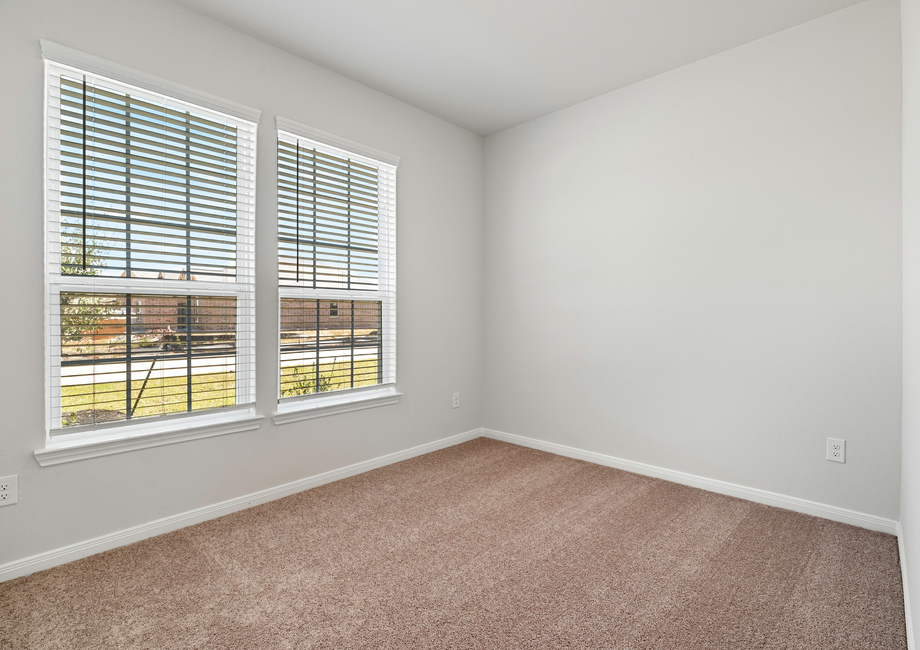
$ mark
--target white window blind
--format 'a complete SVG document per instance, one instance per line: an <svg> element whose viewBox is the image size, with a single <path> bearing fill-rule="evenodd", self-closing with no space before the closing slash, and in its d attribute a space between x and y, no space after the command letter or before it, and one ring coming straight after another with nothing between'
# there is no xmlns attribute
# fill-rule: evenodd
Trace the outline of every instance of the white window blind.
<svg viewBox="0 0 920 650"><path fill-rule="evenodd" d="M47 101L46 113L47 321L49 328L49 429L52 435L119 426L141 418L176 416L254 404L254 256L255 122L186 101L195 94L184 88L179 99L55 61L63 50L68 64L79 63L79 53L43 42L46 61ZM86 57L90 70L106 66L93 57ZM110 63L121 80L131 73ZM216 101L207 95L208 107Z"/></svg>
<svg viewBox="0 0 920 650"><path fill-rule="evenodd" d="M326 393L395 385L396 370L395 257L396 178L397 159L313 129L278 118L278 273L280 300L280 342L279 357L280 399L293 400Z"/></svg>

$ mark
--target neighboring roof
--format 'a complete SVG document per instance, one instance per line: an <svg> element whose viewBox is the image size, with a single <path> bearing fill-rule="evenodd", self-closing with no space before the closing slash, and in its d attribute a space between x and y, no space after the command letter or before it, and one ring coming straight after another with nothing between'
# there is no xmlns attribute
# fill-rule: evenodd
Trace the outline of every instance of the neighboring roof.
<svg viewBox="0 0 920 650"><path fill-rule="evenodd" d="M186 276L185 272L179 273L149 272L147 271L132 271L129 277L136 278L159 279L170 279L185 280ZM191 277L191 281L196 281L197 277L193 274ZM126 272L122 272L119 277L126 277Z"/></svg>

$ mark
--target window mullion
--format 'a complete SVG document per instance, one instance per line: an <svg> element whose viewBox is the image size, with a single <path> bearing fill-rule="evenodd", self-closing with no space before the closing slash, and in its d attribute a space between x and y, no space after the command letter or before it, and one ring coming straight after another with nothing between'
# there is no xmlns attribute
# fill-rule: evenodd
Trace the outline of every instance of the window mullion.
<svg viewBox="0 0 920 650"><path fill-rule="evenodd" d="M82 84L82 269L85 274L87 268L87 159L87 86L86 77L84 74Z"/></svg>
<svg viewBox="0 0 920 650"><path fill-rule="evenodd" d="M315 299L334 301L362 300L371 301L378 301L384 298L383 293L378 291L322 289L313 289L309 287L296 287L284 286L279 288L279 294L281 298L292 298Z"/></svg>
<svg viewBox="0 0 920 650"><path fill-rule="evenodd" d="M350 338L352 342L350 349L350 361L349 365L350 375L350 388L354 388L355 353L355 348L354 344L355 336L355 321L354 317L355 309L355 301L350 301L349 315L350 317ZM377 366L381 365L379 362Z"/></svg>
<svg viewBox="0 0 920 650"><path fill-rule="evenodd" d="M186 314L185 318L186 340L186 357L187 361L186 378L187 406L187 412L193 411L193 361L192 357L193 351L193 340L192 336L193 324L192 301L191 296L186 296ZM198 300L196 297L196 304Z"/></svg>
<svg viewBox="0 0 920 650"><path fill-rule="evenodd" d="M132 419L133 415L132 401L131 397L132 391L132 326L131 293L125 295L125 356L126 360L125 389L125 416L127 420Z"/></svg>
<svg viewBox="0 0 920 650"><path fill-rule="evenodd" d="M319 382L320 372L319 374L321 345L320 334L321 321L320 310L320 306L321 302L318 299L315 303L315 359L314 363L315 387L319 387Z"/></svg>
<svg viewBox="0 0 920 650"><path fill-rule="evenodd" d="M132 189L131 174L131 166L132 162L131 149L131 128L132 124L131 113L131 99L130 94L126 95L125 128L126 132L125 155L125 187L126 197L125 220L125 263L126 269L125 274L126 278L130 278L132 273L131 264L131 248L132 244L131 221L131 193Z"/></svg>
<svg viewBox="0 0 920 650"><path fill-rule="evenodd" d="M312 232L311 243L312 261L312 288L317 289L317 227L317 208L316 185L316 150L312 149L311 180L311 218Z"/></svg>
<svg viewBox="0 0 920 650"><path fill-rule="evenodd" d="M191 127L189 121L189 114L187 110L185 113L185 154L186 160L185 179L186 205L185 203L186 225L186 280L191 280L192 276L191 261L191 158L190 147Z"/></svg>
<svg viewBox="0 0 920 650"><path fill-rule="evenodd" d="M386 325L383 320L383 300L377 304L378 315L377 318L381 325L381 334L378 338L378 359L381 360L377 367L377 380L380 384L384 383L384 366L386 361L387 361L384 355L384 342L383 329Z"/></svg>
<svg viewBox="0 0 920 650"><path fill-rule="evenodd" d="M350 291L352 287L351 276L352 271L351 267L352 249L351 251L352 241L351 232L352 222L351 215L352 183L351 173L352 163L349 159L348 164L347 172L346 211L347 226L346 247L346 275L347 287Z"/></svg>
<svg viewBox="0 0 920 650"><path fill-rule="evenodd" d="M132 292L159 295L187 294L191 295L202 294L228 296L234 296L253 292L252 286L247 283L214 283L191 281L162 281L120 277L115 278L96 276L59 276L49 278L50 285L60 291L122 293Z"/></svg>
<svg viewBox="0 0 920 650"><path fill-rule="evenodd" d="M298 283L300 280L300 196L301 192L300 183L300 164L301 160L300 151L300 145L298 140L296 147L296 153L295 157L296 161L295 206L295 215L296 259L295 276Z"/></svg>

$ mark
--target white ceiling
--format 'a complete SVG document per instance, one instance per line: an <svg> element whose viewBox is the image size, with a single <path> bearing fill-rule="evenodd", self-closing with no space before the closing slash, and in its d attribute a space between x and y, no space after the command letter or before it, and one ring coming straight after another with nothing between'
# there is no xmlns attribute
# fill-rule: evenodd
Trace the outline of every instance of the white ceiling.
<svg viewBox="0 0 920 650"><path fill-rule="evenodd" d="M173 0L182 5L484 136L860 2L859 0L520 0Z"/></svg>

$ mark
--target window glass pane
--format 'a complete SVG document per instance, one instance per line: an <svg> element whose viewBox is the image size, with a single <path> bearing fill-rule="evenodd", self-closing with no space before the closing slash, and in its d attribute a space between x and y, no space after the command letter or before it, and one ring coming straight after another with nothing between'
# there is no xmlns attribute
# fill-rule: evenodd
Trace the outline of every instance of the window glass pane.
<svg viewBox="0 0 920 650"><path fill-rule="evenodd" d="M223 113L221 100L186 89L119 67L120 81L70 66L85 55L70 51L67 66L56 62L54 48L43 42L46 65L46 207L49 362L46 400L49 435L78 433L105 424L255 404L254 243L255 144L257 111L233 104ZM126 428L107 427L115 437ZM93 58L89 66L111 67Z"/></svg>
<svg viewBox="0 0 920 650"><path fill-rule="evenodd" d="M337 157L308 146L278 140L279 280L281 286L296 286L320 289L373 290L378 289L378 169L346 157Z"/></svg>
<svg viewBox="0 0 920 650"><path fill-rule="evenodd" d="M374 385L382 382L381 302L283 298L281 302L281 397L287 397Z"/></svg>
<svg viewBox="0 0 920 650"><path fill-rule="evenodd" d="M84 274L117 277L167 279L232 280L236 278L238 143L236 127L163 103L85 82L82 78L60 77L60 174L62 275Z"/></svg>
<svg viewBox="0 0 920 650"><path fill-rule="evenodd" d="M236 334L237 306L235 297L100 293L60 293L61 378L61 410L62 428L232 406L236 404Z"/></svg>

